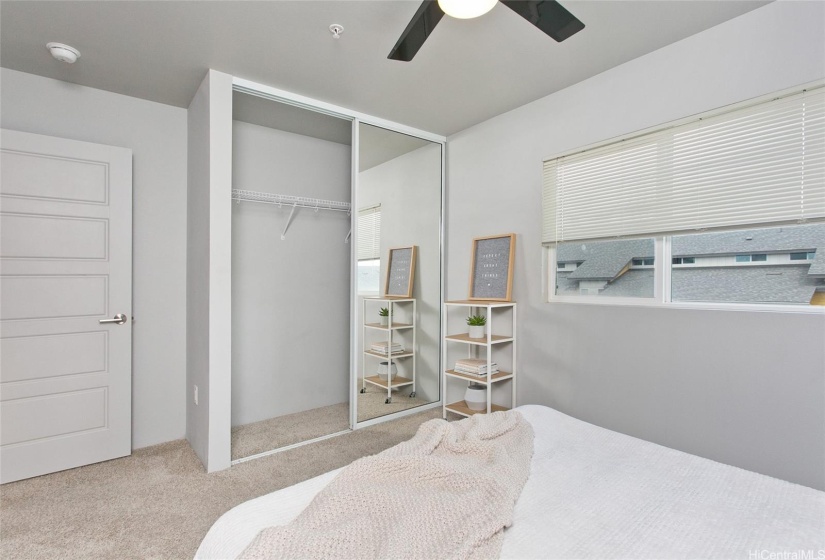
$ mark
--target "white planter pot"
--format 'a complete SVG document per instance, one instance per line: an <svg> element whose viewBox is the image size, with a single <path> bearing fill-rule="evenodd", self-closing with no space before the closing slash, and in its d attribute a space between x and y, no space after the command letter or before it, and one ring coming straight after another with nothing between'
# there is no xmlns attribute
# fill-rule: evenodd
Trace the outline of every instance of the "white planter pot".
<svg viewBox="0 0 825 560"><path fill-rule="evenodd" d="M481 339L486 337L486 325L470 325L468 334L469 338Z"/></svg>
<svg viewBox="0 0 825 560"><path fill-rule="evenodd" d="M387 316L379 316L380 320L380 325L383 326L388 326L389 317Z"/></svg>
<svg viewBox="0 0 825 560"><path fill-rule="evenodd" d="M486 411L487 407L487 390L485 386L480 384L473 383L468 386L465 392L465 397L464 399L467 407L474 411Z"/></svg>
<svg viewBox="0 0 825 560"><path fill-rule="evenodd" d="M386 381L388 376L387 370L388 368L388 362L384 361L379 363L377 373L380 379ZM397 367L395 363L392 363L392 366L390 370L390 379L392 379L396 376L397 372Z"/></svg>

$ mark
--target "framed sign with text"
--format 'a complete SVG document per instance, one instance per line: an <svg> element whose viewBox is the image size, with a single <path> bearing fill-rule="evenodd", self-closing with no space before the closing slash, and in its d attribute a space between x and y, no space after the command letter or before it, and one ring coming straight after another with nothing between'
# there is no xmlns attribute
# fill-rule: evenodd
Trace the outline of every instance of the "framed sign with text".
<svg viewBox="0 0 825 560"><path fill-rule="evenodd" d="M390 296L407 298L411 298L413 293L413 285L416 257L416 246L393 248L389 250L389 256L386 268L385 296Z"/></svg>
<svg viewBox="0 0 825 560"><path fill-rule="evenodd" d="M516 235L512 233L493 236L474 238L473 245L469 291L469 300L511 301Z"/></svg>

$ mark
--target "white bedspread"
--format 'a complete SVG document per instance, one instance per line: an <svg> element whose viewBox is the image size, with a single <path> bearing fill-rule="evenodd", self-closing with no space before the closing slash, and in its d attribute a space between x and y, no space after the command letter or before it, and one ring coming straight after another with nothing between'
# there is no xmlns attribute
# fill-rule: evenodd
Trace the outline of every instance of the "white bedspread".
<svg viewBox="0 0 825 560"><path fill-rule="evenodd" d="M677 451L582 422L549 408L529 405L517 408L533 426L535 434L531 473L515 508L513 526L506 531L501 558L519 559L584 558L738 558L745 560L766 560L770 558L792 558L789 553L810 553L813 559L825 558L825 493ZM204 560L236 558L263 527L290 522L339 471L332 472L245 503L224 514L209 531L195 557Z"/></svg>

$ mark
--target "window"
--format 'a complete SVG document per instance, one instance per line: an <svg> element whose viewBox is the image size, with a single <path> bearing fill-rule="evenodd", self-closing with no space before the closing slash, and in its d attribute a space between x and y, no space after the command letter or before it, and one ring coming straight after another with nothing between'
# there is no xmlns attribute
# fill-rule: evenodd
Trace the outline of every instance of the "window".
<svg viewBox="0 0 825 560"><path fill-rule="evenodd" d="M746 254L744 255L736 255L735 262L739 263L760 262L767 262L767 254Z"/></svg>
<svg viewBox="0 0 825 560"><path fill-rule="evenodd" d="M357 290L360 295L378 295L380 288L380 241L381 219L381 206L378 205L360 209L358 213L357 230L357 251L358 265Z"/></svg>
<svg viewBox="0 0 825 560"><path fill-rule="evenodd" d="M357 279L358 293L362 295L368 295L378 294L380 289L380 259L368 260L358 261L358 277Z"/></svg>
<svg viewBox="0 0 825 560"><path fill-rule="evenodd" d="M557 265L555 295L584 295L588 296L650 298L654 297L654 259L655 245L652 239L604 241L582 243L561 243L556 247ZM580 264L572 269L562 268L563 261L574 261Z"/></svg>
<svg viewBox="0 0 825 560"><path fill-rule="evenodd" d="M825 258L817 259L815 251L825 245L825 135L825 88L818 88L713 112L692 119L544 161L542 241L554 266L549 268L550 298L604 300L612 294L640 301L645 297L659 303L682 302L808 304L817 299L812 294L825 291ZM647 255L626 249L638 243L648 246ZM574 272L561 265L579 258L580 264ZM584 246L591 250L588 255L579 254Z"/></svg>
<svg viewBox="0 0 825 560"><path fill-rule="evenodd" d="M815 257L815 252L796 252L794 253L790 253L790 260L794 261L807 260L811 260Z"/></svg>
<svg viewBox="0 0 825 560"><path fill-rule="evenodd" d="M825 247L825 223L817 224L672 236L670 244L675 263L680 253L698 254L692 267L671 267L671 302L711 302L765 304L811 304L818 288L825 288L825 260L818 265L807 258L809 252L797 250L813 245ZM748 247L753 247L766 252L738 253ZM802 264L794 255L804 255L806 260Z"/></svg>

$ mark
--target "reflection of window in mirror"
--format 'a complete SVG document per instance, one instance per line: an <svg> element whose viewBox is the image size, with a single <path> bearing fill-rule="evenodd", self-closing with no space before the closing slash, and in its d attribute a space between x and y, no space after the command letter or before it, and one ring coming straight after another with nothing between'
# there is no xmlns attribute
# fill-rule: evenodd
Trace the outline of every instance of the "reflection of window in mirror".
<svg viewBox="0 0 825 560"><path fill-rule="evenodd" d="M381 204L359 209L357 231L358 237L358 269L357 286L358 294L364 296L379 296L380 276L380 241L381 219Z"/></svg>

